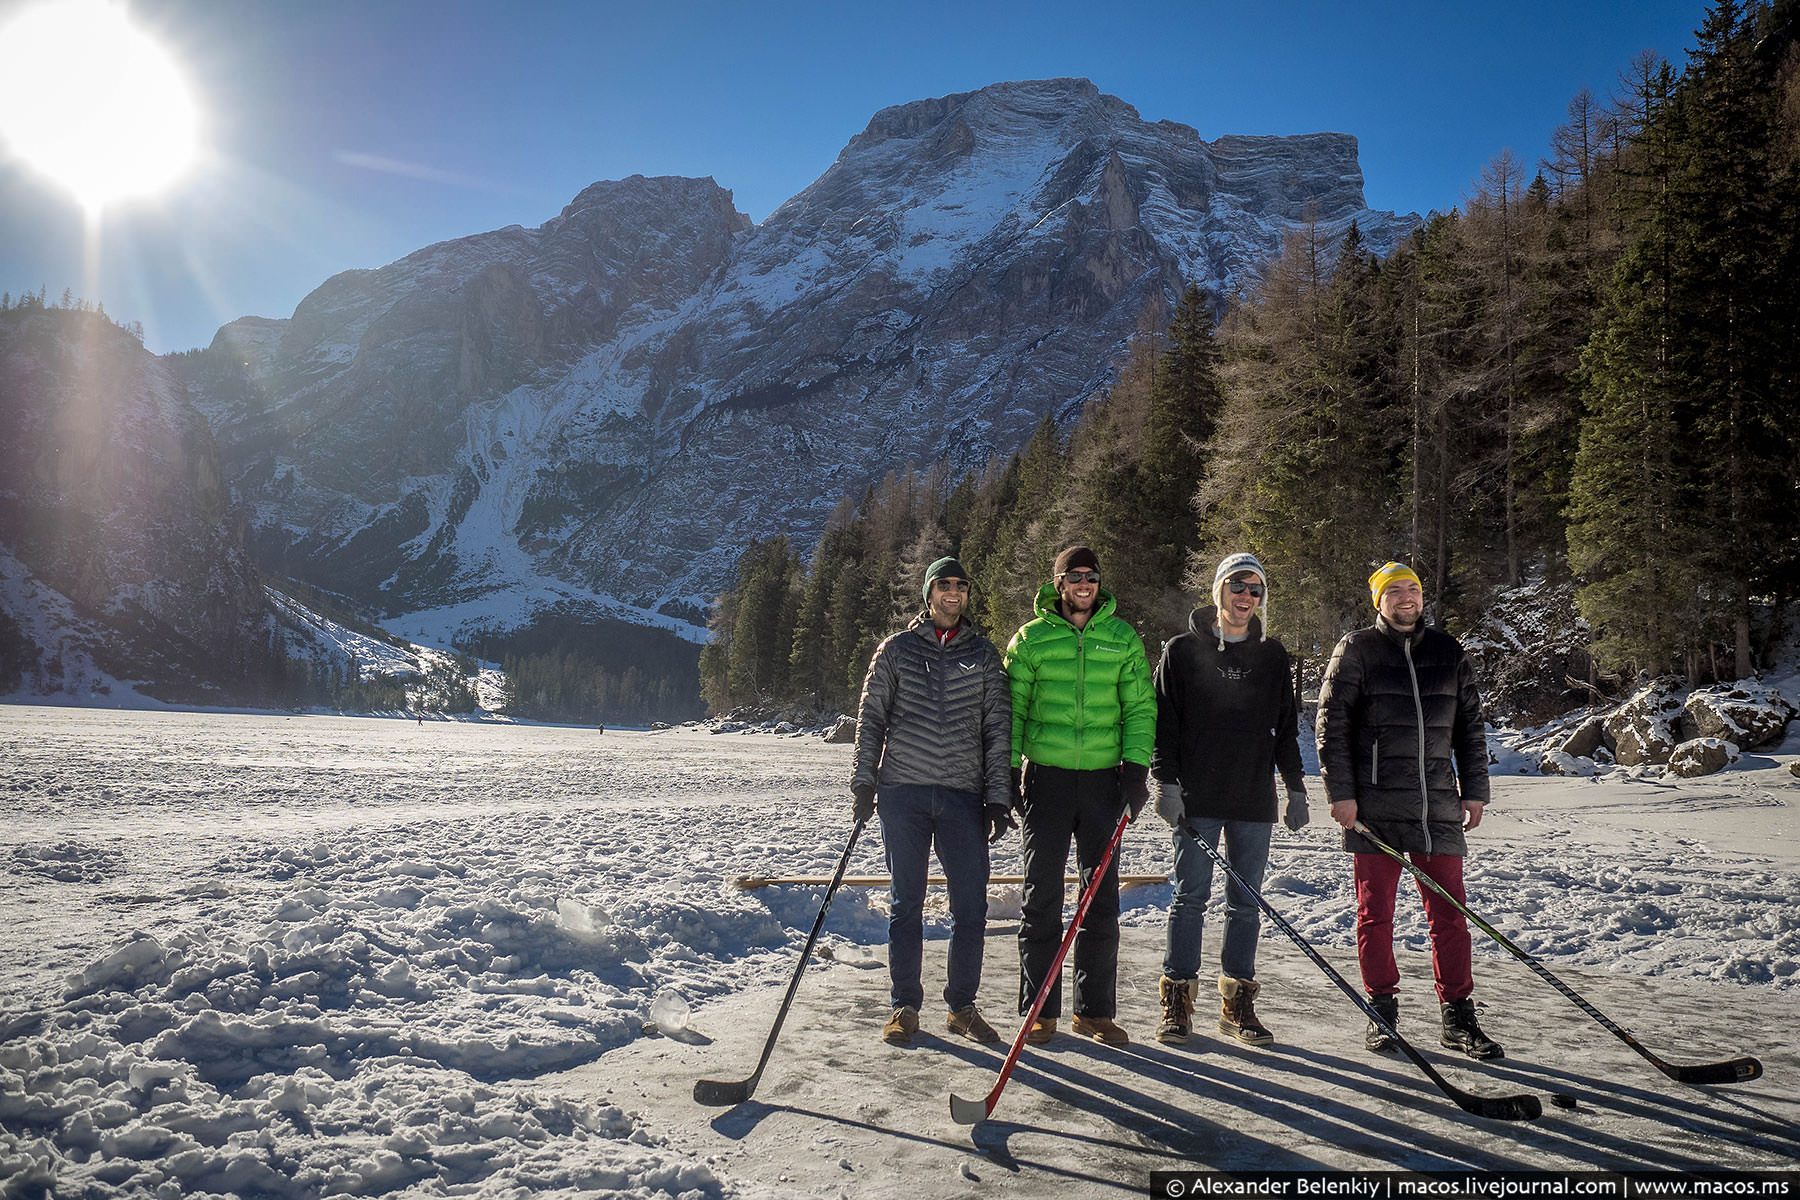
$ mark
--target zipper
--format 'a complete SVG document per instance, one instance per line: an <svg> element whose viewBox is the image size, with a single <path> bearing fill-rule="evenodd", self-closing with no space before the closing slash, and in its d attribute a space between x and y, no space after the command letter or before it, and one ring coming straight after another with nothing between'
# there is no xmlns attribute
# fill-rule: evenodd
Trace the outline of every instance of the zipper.
<svg viewBox="0 0 1800 1200"><path fill-rule="evenodd" d="M1370 760L1369 782L1372 786L1378 784L1378 764L1379 744L1378 740L1371 745Z"/></svg>
<svg viewBox="0 0 1800 1200"><path fill-rule="evenodd" d="M1410 636L1404 636L1402 640L1403 651L1407 665L1414 699L1418 733L1419 784L1421 799L1421 825L1424 832L1428 856L1434 852L1429 826L1429 796L1426 769L1426 733L1421 696L1410 650Z"/></svg>
<svg viewBox="0 0 1800 1200"><path fill-rule="evenodd" d="M1085 678L1085 655L1084 630L1076 629L1077 649L1075 761L1079 763L1081 759L1084 724Z"/></svg>

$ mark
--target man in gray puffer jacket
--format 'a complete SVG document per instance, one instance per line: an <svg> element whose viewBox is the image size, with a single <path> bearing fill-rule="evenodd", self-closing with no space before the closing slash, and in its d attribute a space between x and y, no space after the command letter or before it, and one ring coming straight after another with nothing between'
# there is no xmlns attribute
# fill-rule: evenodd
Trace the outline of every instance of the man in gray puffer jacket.
<svg viewBox="0 0 1800 1200"><path fill-rule="evenodd" d="M946 878L952 924L945 998L949 1031L984 1043L1001 1040L975 1007L984 950L990 844L1011 828L1011 689L998 652L965 617L971 585L963 565L948 556L930 564L922 589L928 611L880 644L871 661L860 699L852 791L856 820L866 820L879 809L891 884L889 938L892 1014L882 1029L884 1040L904 1046L917 1031L922 1002L922 913L933 845Z"/></svg>

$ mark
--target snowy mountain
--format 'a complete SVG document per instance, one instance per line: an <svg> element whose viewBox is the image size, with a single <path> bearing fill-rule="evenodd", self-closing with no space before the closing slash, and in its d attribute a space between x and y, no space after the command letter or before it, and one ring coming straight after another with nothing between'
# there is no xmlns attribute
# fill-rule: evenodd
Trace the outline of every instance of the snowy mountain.
<svg viewBox="0 0 1800 1200"><path fill-rule="evenodd" d="M691 637L747 539L779 530L808 545L838 498L907 463L978 464L1018 447L1045 412L1067 417L1110 380L1128 340L1190 281L1225 296L1310 217L1334 237L1355 221L1370 246L1385 251L1415 220L1367 209L1352 136L1202 138L1186 125L1150 122L1083 79L1005 84L882 110L814 183L755 225L711 179L634 178L592 185L544 226L500 230L426 248L378 270L347 272L324 283L287 320L243 319L221 329L209 351L178 362L217 437L232 486L249 506L251 547L283 572L380 606L441 639L522 625L547 609L652 625Z"/></svg>
<svg viewBox="0 0 1800 1200"><path fill-rule="evenodd" d="M0 539L0 695L13 690L126 700L135 694L132 681L164 685L166 695L216 700L249 672L264 633L262 589L241 542L211 435L168 363L149 354L135 338L98 315L76 310L20 306L0 318Z"/></svg>

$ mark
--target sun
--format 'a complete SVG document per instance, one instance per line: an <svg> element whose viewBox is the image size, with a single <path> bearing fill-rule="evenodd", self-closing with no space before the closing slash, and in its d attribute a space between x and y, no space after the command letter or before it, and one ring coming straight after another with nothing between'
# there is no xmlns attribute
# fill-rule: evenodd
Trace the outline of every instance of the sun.
<svg viewBox="0 0 1800 1200"><path fill-rule="evenodd" d="M122 5L103 0L50 0L22 12L0 29L0 140L14 157L69 191L90 214L125 198L157 194L178 180L193 166L199 147L200 112L180 69L164 48L132 24Z"/></svg>

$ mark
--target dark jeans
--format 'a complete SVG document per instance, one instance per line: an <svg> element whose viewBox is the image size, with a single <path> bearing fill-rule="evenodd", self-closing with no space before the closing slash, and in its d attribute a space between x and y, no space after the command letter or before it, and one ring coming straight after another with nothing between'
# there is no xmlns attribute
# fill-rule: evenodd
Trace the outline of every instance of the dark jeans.
<svg viewBox="0 0 1800 1200"><path fill-rule="evenodd" d="M946 879L952 924L944 1000L952 1011L974 1003L980 983L984 946L989 858L982 797L976 793L923 785L898 785L880 788L877 801L888 867L891 875L889 946L892 1007L922 1008L922 912L933 845Z"/></svg>
<svg viewBox="0 0 1800 1200"><path fill-rule="evenodd" d="M1064 878L1071 839L1075 845L1082 889L1086 888L1124 809L1116 768L1080 771L1029 764L1025 776L1024 818L1021 831L1024 886L1019 938L1021 965L1019 1012L1027 1013L1048 972L1063 937ZM1074 1012L1081 1016L1110 1018L1115 1015L1119 925L1118 867L1115 859L1103 877L1072 949L1074 969ZM1061 1014L1061 975L1053 983L1039 1015L1055 1017Z"/></svg>
<svg viewBox="0 0 1800 1200"><path fill-rule="evenodd" d="M1169 912L1163 973L1173 979L1196 979L1201 958L1204 917L1211 890L1215 862L1200 845L1201 840L1217 850L1223 834L1226 862L1250 890L1261 891L1268 861L1273 823L1205 818L1184 819L1174 830L1173 894ZM1221 974L1239 979L1253 979L1261 912L1254 895L1227 875L1225 890L1225 926L1221 950Z"/></svg>

